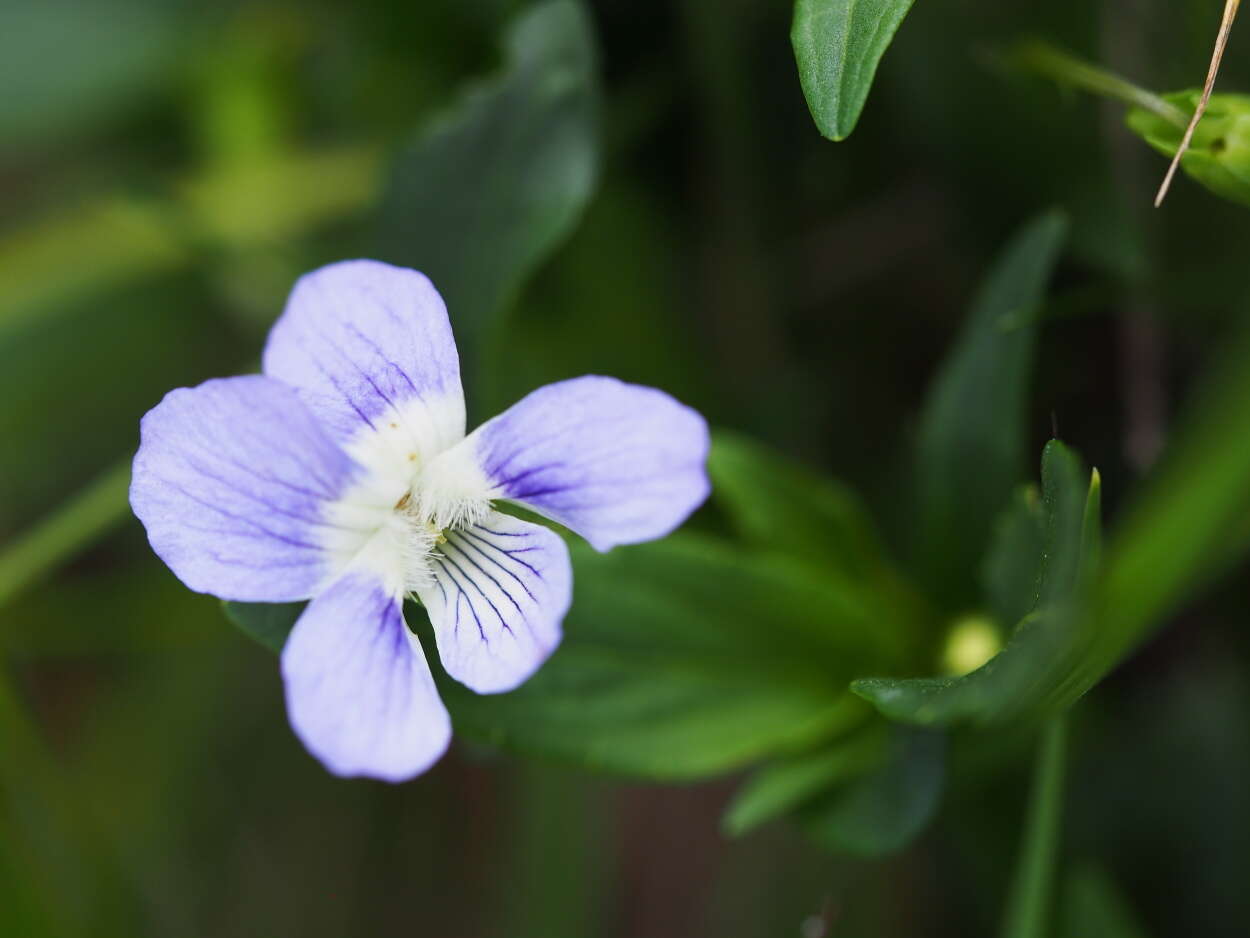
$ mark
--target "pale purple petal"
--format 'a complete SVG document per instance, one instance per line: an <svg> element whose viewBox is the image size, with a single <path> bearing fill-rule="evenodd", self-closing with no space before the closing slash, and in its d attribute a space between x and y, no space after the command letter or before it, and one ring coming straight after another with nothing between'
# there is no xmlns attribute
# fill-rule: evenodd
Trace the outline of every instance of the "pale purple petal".
<svg viewBox="0 0 1250 938"><path fill-rule="evenodd" d="M387 593L377 581L361 573L348 573L316 598L299 618L282 652L281 661L289 719L300 740L331 772L344 776L367 776L393 782L404 781L426 770L444 754L451 736L450 718L439 697L422 650L404 622L400 597Z"/></svg>
<svg viewBox="0 0 1250 938"><path fill-rule="evenodd" d="M549 529L492 511L482 523L447 533L435 556L433 582L418 592L430 615L443 665L448 674L480 694L507 691L522 683L544 662L561 640L561 623L571 601L571 568L567 549L561 538Z"/></svg>
<svg viewBox="0 0 1250 938"><path fill-rule="evenodd" d="M339 440L351 440L368 430L380 432L401 422L411 422L423 448L434 450L458 441L464 434L464 408L457 351L443 301L427 277L417 272L368 259L334 263L301 277L270 334L263 356L263 372L297 387L316 414Z"/></svg>
<svg viewBox="0 0 1250 938"><path fill-rule="evenodd" d="M705 469L710 437L703 417L661 391L604 377L587 376L542 387L475 431L462 445L474 445L479 466L498 497L518 502L582 535L598 550L662 537L674 529L704 501L710 489Z"/></svg>
<svg viewBox="0 0 1250 938"><path fill-rule="evenodd" d="M141 445L135 458L130 494L132 508L145 526L153 549L189 588L230 600L279 602L308 598L327 574L324 541L328 525L324 511L354 477L355 466L321 428L292 388L264 376L213 379L195 388L173 390L141 420Z"/></svg>

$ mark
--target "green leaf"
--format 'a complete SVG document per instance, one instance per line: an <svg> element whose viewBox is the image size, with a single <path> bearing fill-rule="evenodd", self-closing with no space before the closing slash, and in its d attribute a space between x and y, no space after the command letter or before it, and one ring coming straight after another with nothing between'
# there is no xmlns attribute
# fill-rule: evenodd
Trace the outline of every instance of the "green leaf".
<svg viewBox="0 0 1250 938"><path fill-rule="evenodd" d="M560 649L533 678L514 693L480 697L453 683L443 688L458 731L503 747L571 760L592 767L660 779L692 779L730 770L761 758L808 747L861 719L864 711L845 692L846 682L872 660L888 660L892 654L877 617L851 586L786 558L757 556L711 539L681 534L662 541L600 553L575 548L575 600Z"/></svg>
<svg viewBox="0 0 1250 938"><path fill-rule="evenodd" d="M398 158L381 207L381 257L417 269L429 275L446 300L464 358L474 364L491 323L525 278L571 231L595 188L599 162L597 66L592 25L580 3L556 0L530 8L513 23L504 39L506 62L502 75L469 91L450 111L434 119Z"/></svg>
<svg viewBox="0 0 1250 938"><path fill-rule="evenodd" d="M757 771L736 793L722 821L722 829L731 836L742 835L769 821L790 813L840 784L880 767L887 753L885 735L876 726L806 753L770 764Z"/></svg>
<svg viewBox="0 0 1250 938"><path fill-rule="evenodd" d="M984 282L960 335L931 386L919 423L915 552L918 575L931 594L953 612L974 605L978 598L978 572L997 517L1023 478L1027 392L1032 376L1036 327L1033 322L1067 228L1062 216L1051 212L1031 222L1009 243Z"/></svg>
<svg viewBox="0 0 1250 938"><path fill-rule="evenodd" d="M982 577L987 608L997 625L1002 628L1011 628L1028 614L1036 604L1037 590L1045 544L1045 524L1039 492L1035 486L1027 485L1018 489L1010 505L997 520L983 567Z"/></svg>
<svg viewBox="0 0 1250 938"><path fill-rule="evenodd" d="M755 547L775 550L856 575L875 574L886 566L882 546L866 509L854 491L744 436L718 430L714 435L708 466L715 498L725 509L741 536Z"/></svg>
<svg viewBox="0 0 1250 938"><path fill-rule="evenodd" d="M837 142L844 139L853 131L863 108L881 58L914 0L795 0L791 37L802 86L810 111L822 135Z"/></svg>
<svg viewBox="0 0 1250 938"><path fill-rule="evenodd" d="M1044 448L1042 465L1045 544L1036 593L1035 610L1018 624L1006 646L981 668L961 677L857 680L851 687L893 720L924 725L947 725L961 722L992 723L1011 720L1036 707L1069 679L1075 661L1085 652L1085 638L1080 627L1080 599L1093 572L1094 557L1090 557L1100 502L1100 482L1096 472L1088 483L1077 456L1054 439Z"/></svg>
<svg viewBox="0 0 1250 938"><path fill-rule="evenodd" d="M227 618L248 636L276 653L280 653L292 628L305 607L305 603L246 603L225 601L223 605Z"/></svg>
<svg viewBox="0 0 1250 938"><path fill-rule="evenodd" d="M833 850L867 856L877 856L899 851L924 829L938 807L945 777L945 735L937 731L894 729L888 741L886 755L880 766L847 786L836 790L800 809L796 817L801 828L818 843Z"/></svg>
<svg viewBox="0 0 1250 938"><path fill-rule="evenodd" d="M1236 203L1250 206L1250 96L1238 94L1213 94L1205 114L1195 130L1190 147L1181 160L1181 170L1217 195ZM1126 116L1128 126L1156 150L1168 157L1174 156L1185 128L1146 108L1133 107ZM1187 121L1192 116L1201 96L1201 90L1193 89L1164 95L1164 100L1180 109Z"/></svg>
<svg viewBox="0 0 1250 938"><path fill-rule="evenodd" d="M185 62L191 38L198 35L189 18L194 5L173 0L40 0L0 4L0 61L4 62L5 107L0 110L0 150L22 152L94 131L133 108L164 94L178 66Z"/></svg>
<svg viewBox="0 0 1250 938"><path fill-rule="evenodd" d="M1059 926L1055 934L1061 938L1088 938L1093 935L1102 938L1146 938L1147 933L1121 892L1104 870L1094 865L1077 866L1066 878L1061 898Z"/></svg>

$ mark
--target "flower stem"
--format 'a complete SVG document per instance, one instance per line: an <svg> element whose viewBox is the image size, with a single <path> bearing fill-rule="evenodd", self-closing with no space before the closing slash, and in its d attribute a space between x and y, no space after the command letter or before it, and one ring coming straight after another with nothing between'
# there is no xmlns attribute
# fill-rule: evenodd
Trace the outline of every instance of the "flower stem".
<svg viewBox="0 0 1250 938"><path fill-rule="evenodd" d="M0 552L0 606L4 605L52 569L125 518L128 508L127 494L130 476L130 459L126 458L109 469L52 514Z"/></svg>
<svg viewBox="0 0 1250 938"><path fill-rule="evenodd" d="M1007 61L1021 68L1047 77L1059 83L1098 95L1114 99L1150 112L1180 128L1186 127L1187 114L1157 95L1133 84L1120 76L1071 55L1041 41L1030 41L1020 45L1007 57Z"/></svg>
<svg viewBox="0 0 1250 938"><path fill-rule="evenodd" d="M1066 770L1067 730L1066 713L1052 717L1044 727L1033 778L1022 845L1010 893L1002 932L1003 938L1043 938L1047 933L1057 856Z"/></svg>

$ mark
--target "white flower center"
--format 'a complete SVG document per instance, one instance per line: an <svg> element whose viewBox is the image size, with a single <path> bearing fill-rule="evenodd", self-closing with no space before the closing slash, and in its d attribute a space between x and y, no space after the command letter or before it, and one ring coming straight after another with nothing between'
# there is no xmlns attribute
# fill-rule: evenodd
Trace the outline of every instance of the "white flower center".
<svg viewBox="0 0 1250 938"><path fill-rule="evenodd" d="M334 579L350 568L360 568L380 577L386 589L398 593L415 593L433 583L435 557L447 531L479 524L491 510L492 489L474 459L472 443L463 443L463 413L461 409L458 434L431 420L429 404L415 401L400 409L393 420L361 433L346 449L365 473L327 510L324 545L331 556L329 579Z"/></svg>

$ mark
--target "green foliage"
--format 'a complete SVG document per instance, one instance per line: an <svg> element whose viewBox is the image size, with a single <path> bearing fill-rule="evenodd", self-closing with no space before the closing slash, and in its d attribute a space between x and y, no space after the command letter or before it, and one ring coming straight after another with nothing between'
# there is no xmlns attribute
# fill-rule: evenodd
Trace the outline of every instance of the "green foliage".
<svg viewBox="0 0 1250 938"><path fill-rule="evenodd" d="M226 601L223 605L227 618L246 635L275 653L280 653L290 632L304 607L305 603L246 603Z"/></svg>
<svg viewBox="0 0 1250 938"><path fill-rule="evenodd" d="M883 855L902 849L924 828L937 808L944 783L945 738L942 733L929 730L894 729L890 734L880 764L842 788L837 788L800 808L796 814L796 821L807 834L823 845L833 850L869 856Z"/></svg>
<svg viewBox="0 0 1250 938"><path fill-rule="evenodd" d="M585 548L575 549L575 602L560 649L529 682L507 696L478 696L452 684L444 689L458 731L497 745L563 758L602 769L655 778L688 779L725 771L773 754L799 749L837 732L864 712L846 693L846 681L869 661L891 660L891 623L881 622L851 585L784 557L760 555L695 535L676 535L662 541L597 554Z"/></svg>
<svg viewBox="0 0 1250 938"><path fill-rule="evenodd" d="M759 770L736 794L724 817L723 828L732 835L741 835L770 820L787 815L818 844L837 852L871 856L887 854L903 848L924 828L936 808L944 779L944 741L942 735L933 731L887 728L878 721L807 753L779 761Z"/></svg>
<svg viewBox="0 0 1250 938"><path fill-rule="evenodd" d="M833 741L826 746L776 761L758 770L736 793L722 820L722 828L733 837L745 834L767 822L791 813L833 788L880 766L886 756L885 736L878 725Z"/></svg>
<svg viewBox="0 0 1250 938"><path fill-rule="evenodd" d="M997 519L982 570L982 577L986 606L999 628L1011 628L1029 613L1037 601L1037 591L1045 545L1045 520L1040 496L1036 486L1028 485L1018 489L1011 503Z"/></svg>
<svg viewBox="0 0 1250 938"><path fill-rule="evenodd" d="M977 601L978 570L996 518L1023 477L1026 402L1033 369L1037 313L1066 231L1063 217L1052 212L1031 222L1006 246L981 287L955 345L931 385L921 417L917 461L917 499L914 527L915 558L919 579L943 606L955 612Z"/></svg>
<svg viewBox="0 0 1250 938"><path fill-rule="evenodd" d="M0 5L0 61L5 62L5 106L0 109L0 153L11 149L20 151L78 136L156 97L155 91L169 77L185 50L190 4L176 0L96 0L88 11L76 0L17 1ZM90 18L92 29L79 28L84 15Z"/></svg>
<svg viewBox="0 0 1250 938"><path fill-rule="evenodd" d="M446 300L469 371L479 366L480 347L493 321L527 275L570 233L595 188L599 162L597 62L591 22L581 5L570 0L552 0L529 9L514 22L505 39L506 66L501 76L470 91L450 110L431 121L397 159L380 208L381 258L422 270L432 279Z"/></svg>
<svg viewBox="0 0 1250 938"><path fill-rule="evenodd" d="M708 467L717 499L727 512L740 537L761 549L775 550L851 574L873 576L887 564L870 515L857 494L835 480L815 472L742 435L719 431L714 437Z"/></svg>
<svg viewBox="0 0 1250 938"><path fill-rule="evenodd" d="M1102 868L1083 863L1073 868L1065 879L1061 898L1059 919L1055 934L1060 938L1086 938L1091 935L1100 938L1147 938L1147 933L1115 883Z"/></svg>
<svg viewBox="0 0 1250 938"><path fill-rule="evenodd" d="M1250 545L1250 534L1245 519L1250 506L1250 450L1234 443L1250 424L1250 329L1243 326L1193 403L1156 473L1137 495L1107 547L1104 572L1091 599L1088 617L1079 627L1089 636L1088 645L1065 685L1057 690L1054 705L1070 704L1093 685L1185 599L1246 555Z"/></svg>
<svg viewBox="0 0 1250 938"><path fill-rule="evenodd" d="M821 134L835 141L843 140L852 132L861 114L879 63L914 0L796 0L791 35L801 83L812 115Z"/></svg>
<svg viewBox="0 0 1250 938"><path fill-rule="evenodd" d="M1081 595L1094 570L1097 555L1096 534L1100 504L1100 481L1096 472L1089 483L1077 457L1060 442L1051 440L1043 452L1042 468L1045 538L1035 602L1029 615L1019 623L1006 646L984 666L966 675L952 678L858 679L851 687L891 719L925 725L946 725L963 722L999 723L1036 709L1069 681L1073 666L1087 651L1079 617Z"/></svg>
<svg viewBox="0 0 1250 938"><path fill-rule="evenodd" d="M1250 206L1250 96L1242 94L1217 94L1212 95L1206 112L1195 130L1190 147L1181 159L1181 170L1214 193L1237 204ZM1133 107L1126 116L1128 126L1161 154L1172 157L1180 143L1185 128L1143 107ZM1164 100L1178 109L1187 120L1193 115L1202 93L1199 88L1163 95Z"/></svg>
<svg viewBox="0 0 1250 938"><path fill-rule="evenodd" d="M385 934L416 905L432 933L579 935L613 931L602 910L646 909L635 931L689 931L676 891L698 898L707 932L731 938L775 933L829 888L828 850L872 856L901 848L922 828L947 785L952 825L925 847L926 890L950 933L979 934L1021 821L1011 787L1031 737L1013 722L1069 705L1250 548L1250 342L1224 342L1242 292L1250 213L1197 197L1151 215L1148 152L1098 145L1095 110L986 71L968 46L968 19L938 4L855 0L735 3L590 4L527 2L327 5L241 0L210 9L180 0L19 0L0 9L6 99L0 130L0 649L0 933L25 935L220 934L244 920L256 934ZM169 388L248 368L295 275L325 261L374 254L430 272L447 297L463 349L470 402L506 404L544 382L591 370L661 387L745 435L718 434L710 463L717 501L671 541L598 554L576 547L575 602L561 650L517 693L479 698L444 677L421 607L408 608L467 747L404 789L329 777L286 726L274 659L239 648L213 601L185 590L151 553L124 500L138 417ZM1244 749L1226 732L1246 709L1243 592L1233 586L1187 614L1188 637L1082 705L1073 728L1072 844L1117 865L1113 875L1079 865L1061 880L1058 905L1022 904L1020 934L1141 938L1134 905L1157 933L1215 934L1245 921ZM1062 238L1054 218L1036 223L1000 261L921 414L919 462L905 466L918 388L956 288L1014 221L1053 203L1072 213L1073 239L1033 411L1026 408L1042 290ZM1119 459L1127 340L1103 317L1158 309L1165 414L1190 374L1215 377L1185 419L1165 424L1166 456L1140 483ZM1210 48L1211 4L1178 5L1161 31L1144 19L1114 24L1123 66L1154 82L1194 79ZM1088 65L1032 46L1022 65L1135 107L1128 125L1165 156L1173 152L1196 93L1157 97ZM1223 199L1247 205L1247 97L1217 94L1183 169ZM899 866L837 860L837 933L914 933ZM735 835L781 820L809 835L701 848L723 787L609 786L575 771L496 757L493 746L646 779L687 780L752 768L723 821ZM1046 498L1025 483L1030 414L1052 409L1105 467L1121 511L1100 563L1097 496L1070 453L1047 451ZM1029 32L1084 49L1105 26L1095 5L970 5L992 43ZM874 132L833 151L811 128L789 68L776 68L788 22L809 108L826 137L852 133L887 45L892 94L874 99ZM880 710L847 687L861 675L921 675L995 647L1010 639L993 663L960 679L878 682ZM301 606L226 606L239 629L277 652ZM486 70L503 16L519 8L496 73L458 99L446 93ZM894 725L883 716L979 725L977 734ZM1246 89L1246 58L1232 55L1220 87ZM607 41L610 82L600 97L594 31ZM1209 367L1207 349L1229 344L1223 368ZM971 761L944 764L944 739Z"/></svg>

